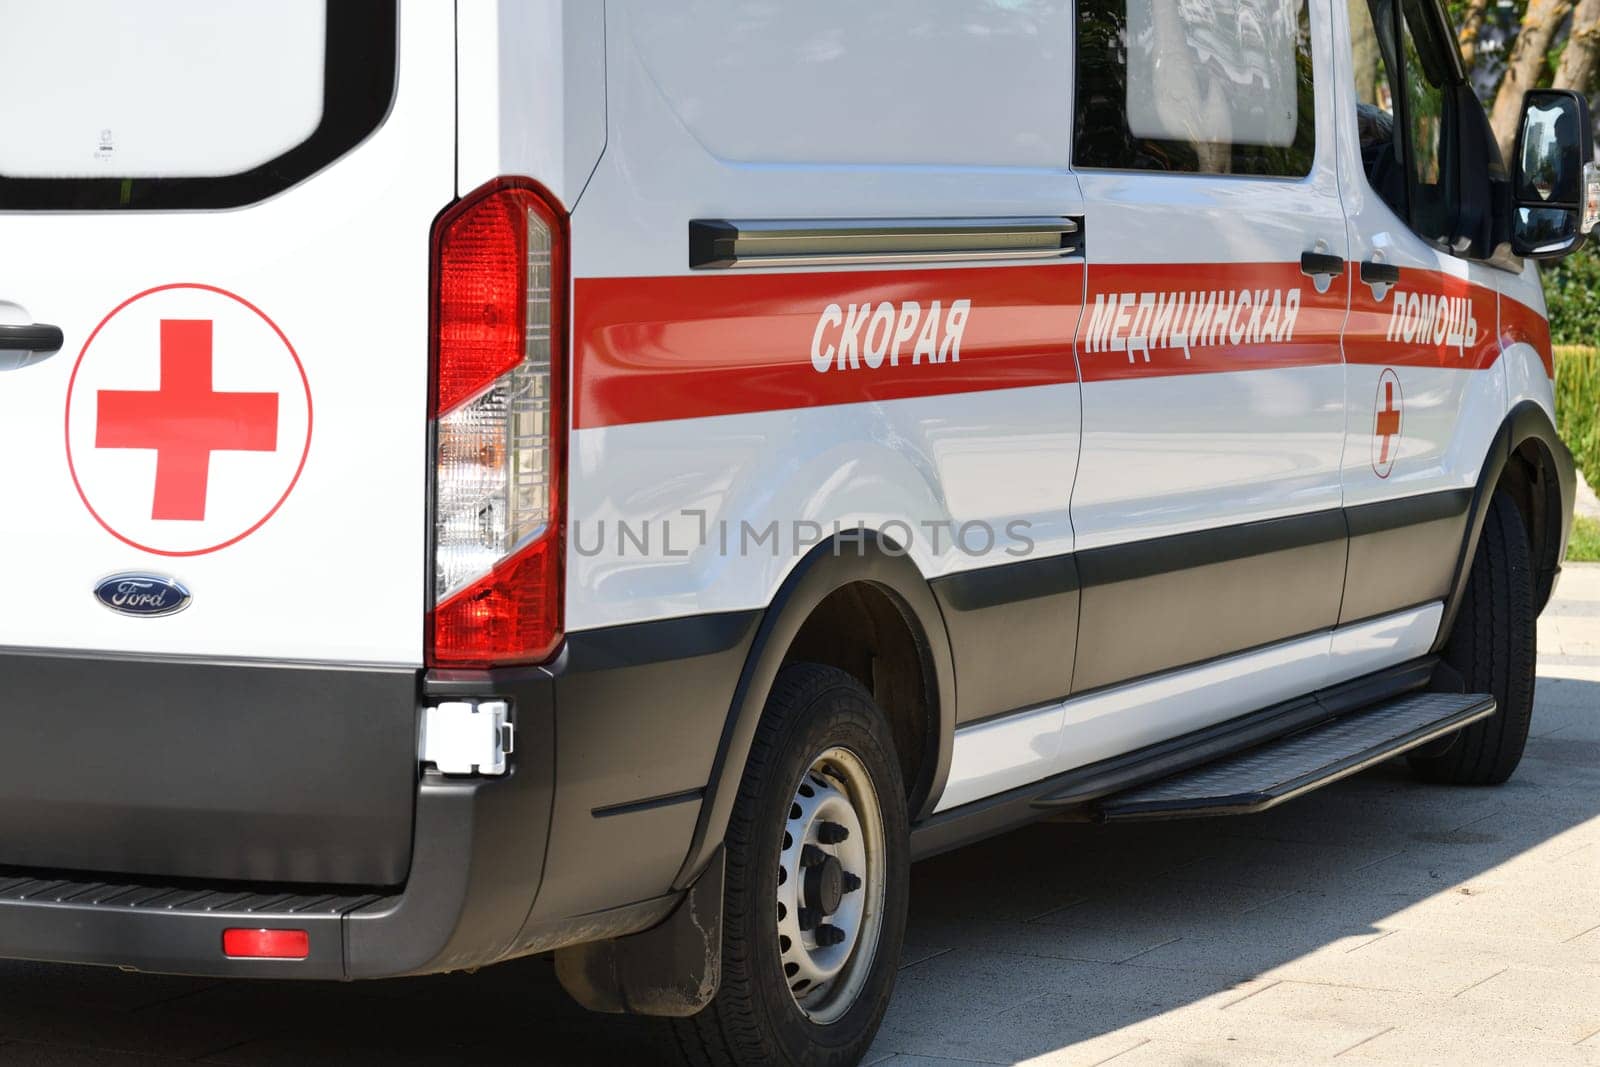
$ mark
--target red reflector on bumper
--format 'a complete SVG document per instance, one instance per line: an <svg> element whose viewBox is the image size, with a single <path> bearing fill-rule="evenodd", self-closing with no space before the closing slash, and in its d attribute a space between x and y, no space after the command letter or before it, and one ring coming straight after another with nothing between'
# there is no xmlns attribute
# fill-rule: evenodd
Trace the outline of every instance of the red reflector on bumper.
<svg viewBox="0 0 1600 1067"><path fill-rule="evenodd" d="M309 954L309 934L303 930L271 929L248 929L234 928L225 930L223 934L223 953L230 958L253 959L306 959Z"/></svg>

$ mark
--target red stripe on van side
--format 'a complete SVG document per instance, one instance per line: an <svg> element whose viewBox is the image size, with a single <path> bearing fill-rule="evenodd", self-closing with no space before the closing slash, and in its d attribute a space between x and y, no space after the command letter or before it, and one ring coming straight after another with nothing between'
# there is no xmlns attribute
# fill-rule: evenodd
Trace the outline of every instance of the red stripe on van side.
<svg viewBox="0 0 1600 1067"><path fill-rule="evenodd" d="M1296 263L1106 264L1090 267L1085 304L1083 263L949 269L577 279L574 312L574 427L583 428L1066 383L1107 381L1349 363L1479 370L1492 366L1505 342L1527 341L1552 368L1548 322L1533 309L1456 276L1408 268L1381 303L1358 278L1355 263L1321 295ZM957 358L952 358L950 314L959 300L966 308Z"/></svg>
<svg viewBox="0 0 1600 1067"><path fill-rule="evenodd" d="M1334 279L1327 293L1320 295L1297 263L1092 264L1089 270L1089 287L1077 345L1084 382L1339 364L1339 340L1348 298L1346 277Z"/></svg>
<svg viewBox="0 0 1600 1067"><path fill-rule="evenodd" d="M1509 297L1502 297L1500 305L1500 331L1502 343L1507 346L1518 343L1526 343L1534 348L1544 365L1547 374L1552 380L1555 376L1551 333L1548 320L1545 316L1530 306Z"/></svg>
<svg viewBox="0 0 1600 1067"><path fill-rule="evenodd" d="M1491 367L1499 355L1497 292L1457 276L1407 267L1402 270L1400 282L1377 301L1370 286L1358 281L1353 285L1350 315L1344 342L1345 359L1352 364L1478 370ZM1359 264L1351 263L1350 272L1359 271Z"/></svg>
<svg viewBox="0 0 1600 1067"><path fill-rule="evenodd" d="M1042 265L977 268L800 273L738 273L636 278L580 278L574 283L574 427L582 428L1066 383L1078 380L1072 343L1079 319L1084 267L1079 261ZM969 301L959 332L951 329L955 302ZM833 351L822 371L813 362L814 344L819 361ZM949 337L959 333L958 359ZM854 349L846 336L853 322Z"/></svg>

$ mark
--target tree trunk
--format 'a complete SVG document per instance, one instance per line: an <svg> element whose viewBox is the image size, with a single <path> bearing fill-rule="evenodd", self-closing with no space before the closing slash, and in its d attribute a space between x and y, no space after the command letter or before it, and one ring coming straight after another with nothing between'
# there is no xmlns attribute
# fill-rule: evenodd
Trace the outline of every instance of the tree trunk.
<svg viewBox="0 0 1600 1067"><path fill-rule="evenodd" d="M1537 87L1555 34L1573 7L1573 0L1529 0L1503 79L1496 94L1491 114L1491 124L1502 153L1502 158L1509 160L1513 151L1525 92Z"/></svg>
<svg viewBox="0 0 1600 1067"><path fill-rule="evenodd" d="M1571 89L1587 95L1595 86L1595 75L1600 53L1600 0L1579 0L1573 14L1570 36L1560 61L1553 84L1555 88Z"/></svg>
<svg viewBox="0 0 1600 1067"><path fill-rule="evenodd" d="M1353 54L1353 72L1358 104L1379 105L1383 103L1392 108L1392 103L1387 101L1379 102L1377 90L1381 58L1368 7L1368 0L1350 0L1349 4Z"/></svg>
<svg viewBox="0 0 1600 1067"><path fill-rule="evenodd" d="M1476 60L1478 41L1484 26L1489 0L1468 0L1461 20L1458 39L1466 69L1470 72Z"/></svg>

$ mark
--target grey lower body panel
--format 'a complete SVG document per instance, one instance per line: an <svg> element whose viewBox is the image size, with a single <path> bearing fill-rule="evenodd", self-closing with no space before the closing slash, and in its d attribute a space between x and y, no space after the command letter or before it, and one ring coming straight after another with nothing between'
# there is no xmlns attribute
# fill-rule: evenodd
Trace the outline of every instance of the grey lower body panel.
<svg viewBox="0 0 1600 1067"><path fill-rule="evenodd" d="M935 579L930 584L945 618L957 676L960 680L958 721L968 723L1048 701L1072 690L1081 591L1075 556L1061 555L977 569Z"/></svg>
<svg viewBox="0 0 1600 1067"><path fill-rule="evenodd" d="M1448 490L1088 549L1083 551L962 572L931 581L946 621L959 681L957 722L964 725L1047 703L1444 599L1454 580L1472 492Z"/></svg>
<svg viewBox="0 0 1600 1067"><path fill-rule="evenodd" d="M1450 490L1354 507L1346 510L1350 531L1350 547L1339 617L1339 626L1380 616L1401 608L1446 598L1456 574L1457 550L1464 536L1472 494L1470 490Z"/></svg>
<svg viewBox="0 0 1600 1067"><path fill-rule="evenodd" d="M1333 627L1338 617L1348 545L1343 512L1331 510L1088 550L1077 557L1083 586L1072 692L1081 693Z"/></svg>
<svg viewBox="0 0 1600 1067"><path fill-rule="evenodd" d="M418 672L413 669L341 668L185 661L103 655L5 652L0 664L0 867L116 872L120 875L249 883L286 882L345 885L399 885L408 877L417 776Z"/></svg>

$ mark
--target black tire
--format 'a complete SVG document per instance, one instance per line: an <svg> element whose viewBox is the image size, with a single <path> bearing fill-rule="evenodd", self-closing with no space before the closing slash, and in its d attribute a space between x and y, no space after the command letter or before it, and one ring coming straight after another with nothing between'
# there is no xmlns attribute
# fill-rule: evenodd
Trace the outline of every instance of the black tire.
<svg viewBox="0 0 1600 1067"><path fill-rule="evenodd" d="M1492 694L1499 704L1496 714L1462 729L1448 749L1437 756L1412 756L1409 761L1419 777L1428 782L1469 785L1497 785L1508 780L1520 762L1528 735L1534 701L1536 654L1536 615L1534 607L1534 577L1529 539L1519 510L1508 494L1498 491L1491 501L1459 615L1444 651L1444 660L1461 675L1467 692Z"/></svg>
<svg viewBox="0 0 1600 1067"><path fill-rule="evenodd" d="M693 1064L855 1064L864 1056L881 1022L891 995L903 940L908 898L909 842L904 789L888 723L860 682L836 668L796 663L779 673L755 736L725 839L726 860L721 984L713 1002L696 1016L668 1023L682 1059ZM882 904L871 956L861 955L867 940L859 935L848 947L852 981L834 980L840 990L855 984L853 966L861 966L859 990L851 997L838 996L840 1017L821 1025L803 1011L785 973L785 948L780 948L779 911L786 912L778 898L783 851L795 847L786 827L797 806L798 791L809 787L814 761L838 749L854 755L876 791L882 831L881 881L851 892L882 886ZM824 992L834 983L819 983L814 992Z"/></svg>

